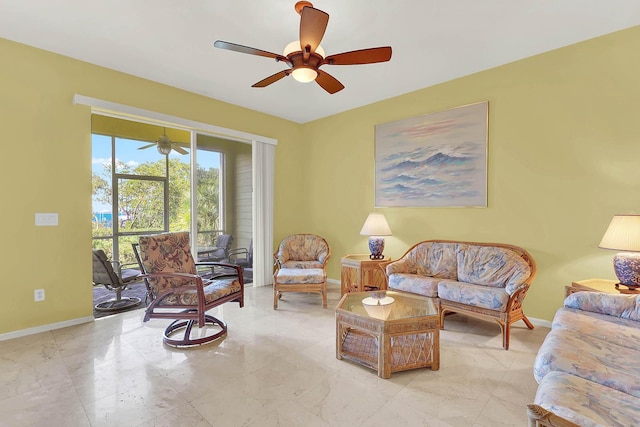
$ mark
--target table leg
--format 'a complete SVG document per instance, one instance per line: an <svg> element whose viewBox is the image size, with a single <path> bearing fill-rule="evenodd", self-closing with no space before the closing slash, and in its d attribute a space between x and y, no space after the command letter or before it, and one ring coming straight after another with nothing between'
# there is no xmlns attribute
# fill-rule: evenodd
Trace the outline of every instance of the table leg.
<svg viewBox="0 0 640 427"><path fill-rule="evenodd" d="M433 362L431 369L434 371L439 369L440 360L439 337L439 330L441 329L437 325L432 334L433 336L432 349L431 347Z"/></svg>
<svg viewBox="0 0 640 427"><path fill-rule="evenodd" d="M338 360L342 360L342 327L339 321L337 322L336 323L336 357Z"/></svg>
<svg viewBox="0 0 640 427"><path fill-rule="evenodd" d="M385 379L390 378L391 374L391 364L390 360L391 356L391 340L388 334L383 333L377 337L379 346L378 347L378 376Z"/></svg>

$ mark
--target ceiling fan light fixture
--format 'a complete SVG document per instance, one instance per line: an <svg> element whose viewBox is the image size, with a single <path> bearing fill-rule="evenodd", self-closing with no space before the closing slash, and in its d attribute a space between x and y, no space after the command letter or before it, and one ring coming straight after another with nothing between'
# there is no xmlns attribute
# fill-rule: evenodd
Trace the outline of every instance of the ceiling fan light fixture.
<svg viewBox="0 0 640 427"><path fill-rule="evenodd" d="M171 143L168 143L158 142L157 147L158 152L163 155L167 155L170 154L172 147L171 148Z"/></svg>
<svg viewBox="0 0 640 427"><path fill-rule="evenodd" d="M316 70L309 68L300 67L293 70L292 75L297 81L303 83L307 83L315 80L318 74Z"/></svg>
<svg viewBox="0 0 640 427"><path fill-rule="evenodd" d="M300 41L296 40L288 44L285 48L283 52L283 56L287 56L292 53L301 51ZM325 56L325 52L322 46L318 45L315 51L315 53L316 53L324 58Z"/></svg>
<svg viewBox="0 0 640 427"><path fill-rule="evenodd" d="M390 61L392 52L390 46L362 49L335 54L325 57L324 49L320 45L329 21L329 14L313 7L312 3L308 1L298 1L295 5L295 10L300 16L299 39L288 44L283 51L283 55L267 51L220 40L215 41L214 46L217 48L274 59L287 65L288 68L271 75L251 85L255 88L264 88L290 75L300 82L309 82L314 81L329 94L334 94L344 89L344 85L338 80L327 72L318 70L322 65L347 65L370 64Z"/></svg>

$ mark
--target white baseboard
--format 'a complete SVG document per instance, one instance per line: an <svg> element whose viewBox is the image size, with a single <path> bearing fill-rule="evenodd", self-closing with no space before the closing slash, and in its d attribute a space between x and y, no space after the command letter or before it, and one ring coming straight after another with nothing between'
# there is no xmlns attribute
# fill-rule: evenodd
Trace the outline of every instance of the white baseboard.
<svg viewBox="0 0 640 427"><path fill-rule="evenodd" d="M553 322L545 320L536 318L528 317L527 315L527 317L534 326L538 326L542 327L551 328Z"/></svg>
<svg viewBox="0 0 640 427"><path fill-rule="evenodd" d="M11 332L0 334L0 341L3 341L49 331L85 323L92 322L95 320L93 316L88 316L90 317L85 317L73 319L61 322L53 323Z"/></svg>
<svg viewBox="0 0 640 427"><path fill-rule="evenodd" d="M327 279L327 283L332 284L341 285L341 281L339 280L328 278Z"/></svg>

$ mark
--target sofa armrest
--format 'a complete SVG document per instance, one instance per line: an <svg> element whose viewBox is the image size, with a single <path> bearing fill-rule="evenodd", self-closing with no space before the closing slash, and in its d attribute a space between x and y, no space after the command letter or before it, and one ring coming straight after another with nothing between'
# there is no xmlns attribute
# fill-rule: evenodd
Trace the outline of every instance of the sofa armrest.
<svg viewBox="0 0 640 427"><path fill-rule="evenodd" d="M410 262L406 259L400 259L390 263L386 265L386 275L389 276L395 273L411 273L410 268Z"/></svg>
<svg viewBox="0 0 640 427"><path fill-rule="evenodd" d="M527 404L527 409L529 420L529 426L538 427L544 426L549 427L580 427L580 426L557 415L552 412L548 411L536 404Z"/></svg>
<svg viewBox="0 0 640 427"><path fill-rule="evenodd" d="M583 291L574 293L565 298L564 307L576 309L623 318L636 321L640 321L640 295L610 294L598 292L587 292Z"/></svg>

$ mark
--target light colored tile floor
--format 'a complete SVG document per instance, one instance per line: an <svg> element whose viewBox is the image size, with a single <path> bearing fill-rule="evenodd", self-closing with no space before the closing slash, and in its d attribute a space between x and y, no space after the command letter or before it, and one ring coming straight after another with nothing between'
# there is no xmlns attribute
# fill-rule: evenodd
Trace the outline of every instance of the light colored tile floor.
<svg viewBox="0 0 640 427"><path fill-rule="evenodd" d="M161 335L169 321L155 319L143 324L141 310L100 319L94 322L7 341L0 342L0 425L7 426L415 426L504 426L527 425L526 404L533 401L536 385L532 373L533 359L549 329L540 327L530 331L521 322L513 326L510 351L502 350L500 330L497 324L457 315L448 316L441 334L441 366L439 372L426 369L395 373L388 380L380 379L374 371L335 357L335 307L340 297L338 288L334 284L329 291L329 309L323 310L318 294L285 294L276 312L272 308L272 291L270 287L246 289L245 308L230 303L211 311L229 324L228 335L222 342L188 350L178 350L162 346Z"/></svg>

